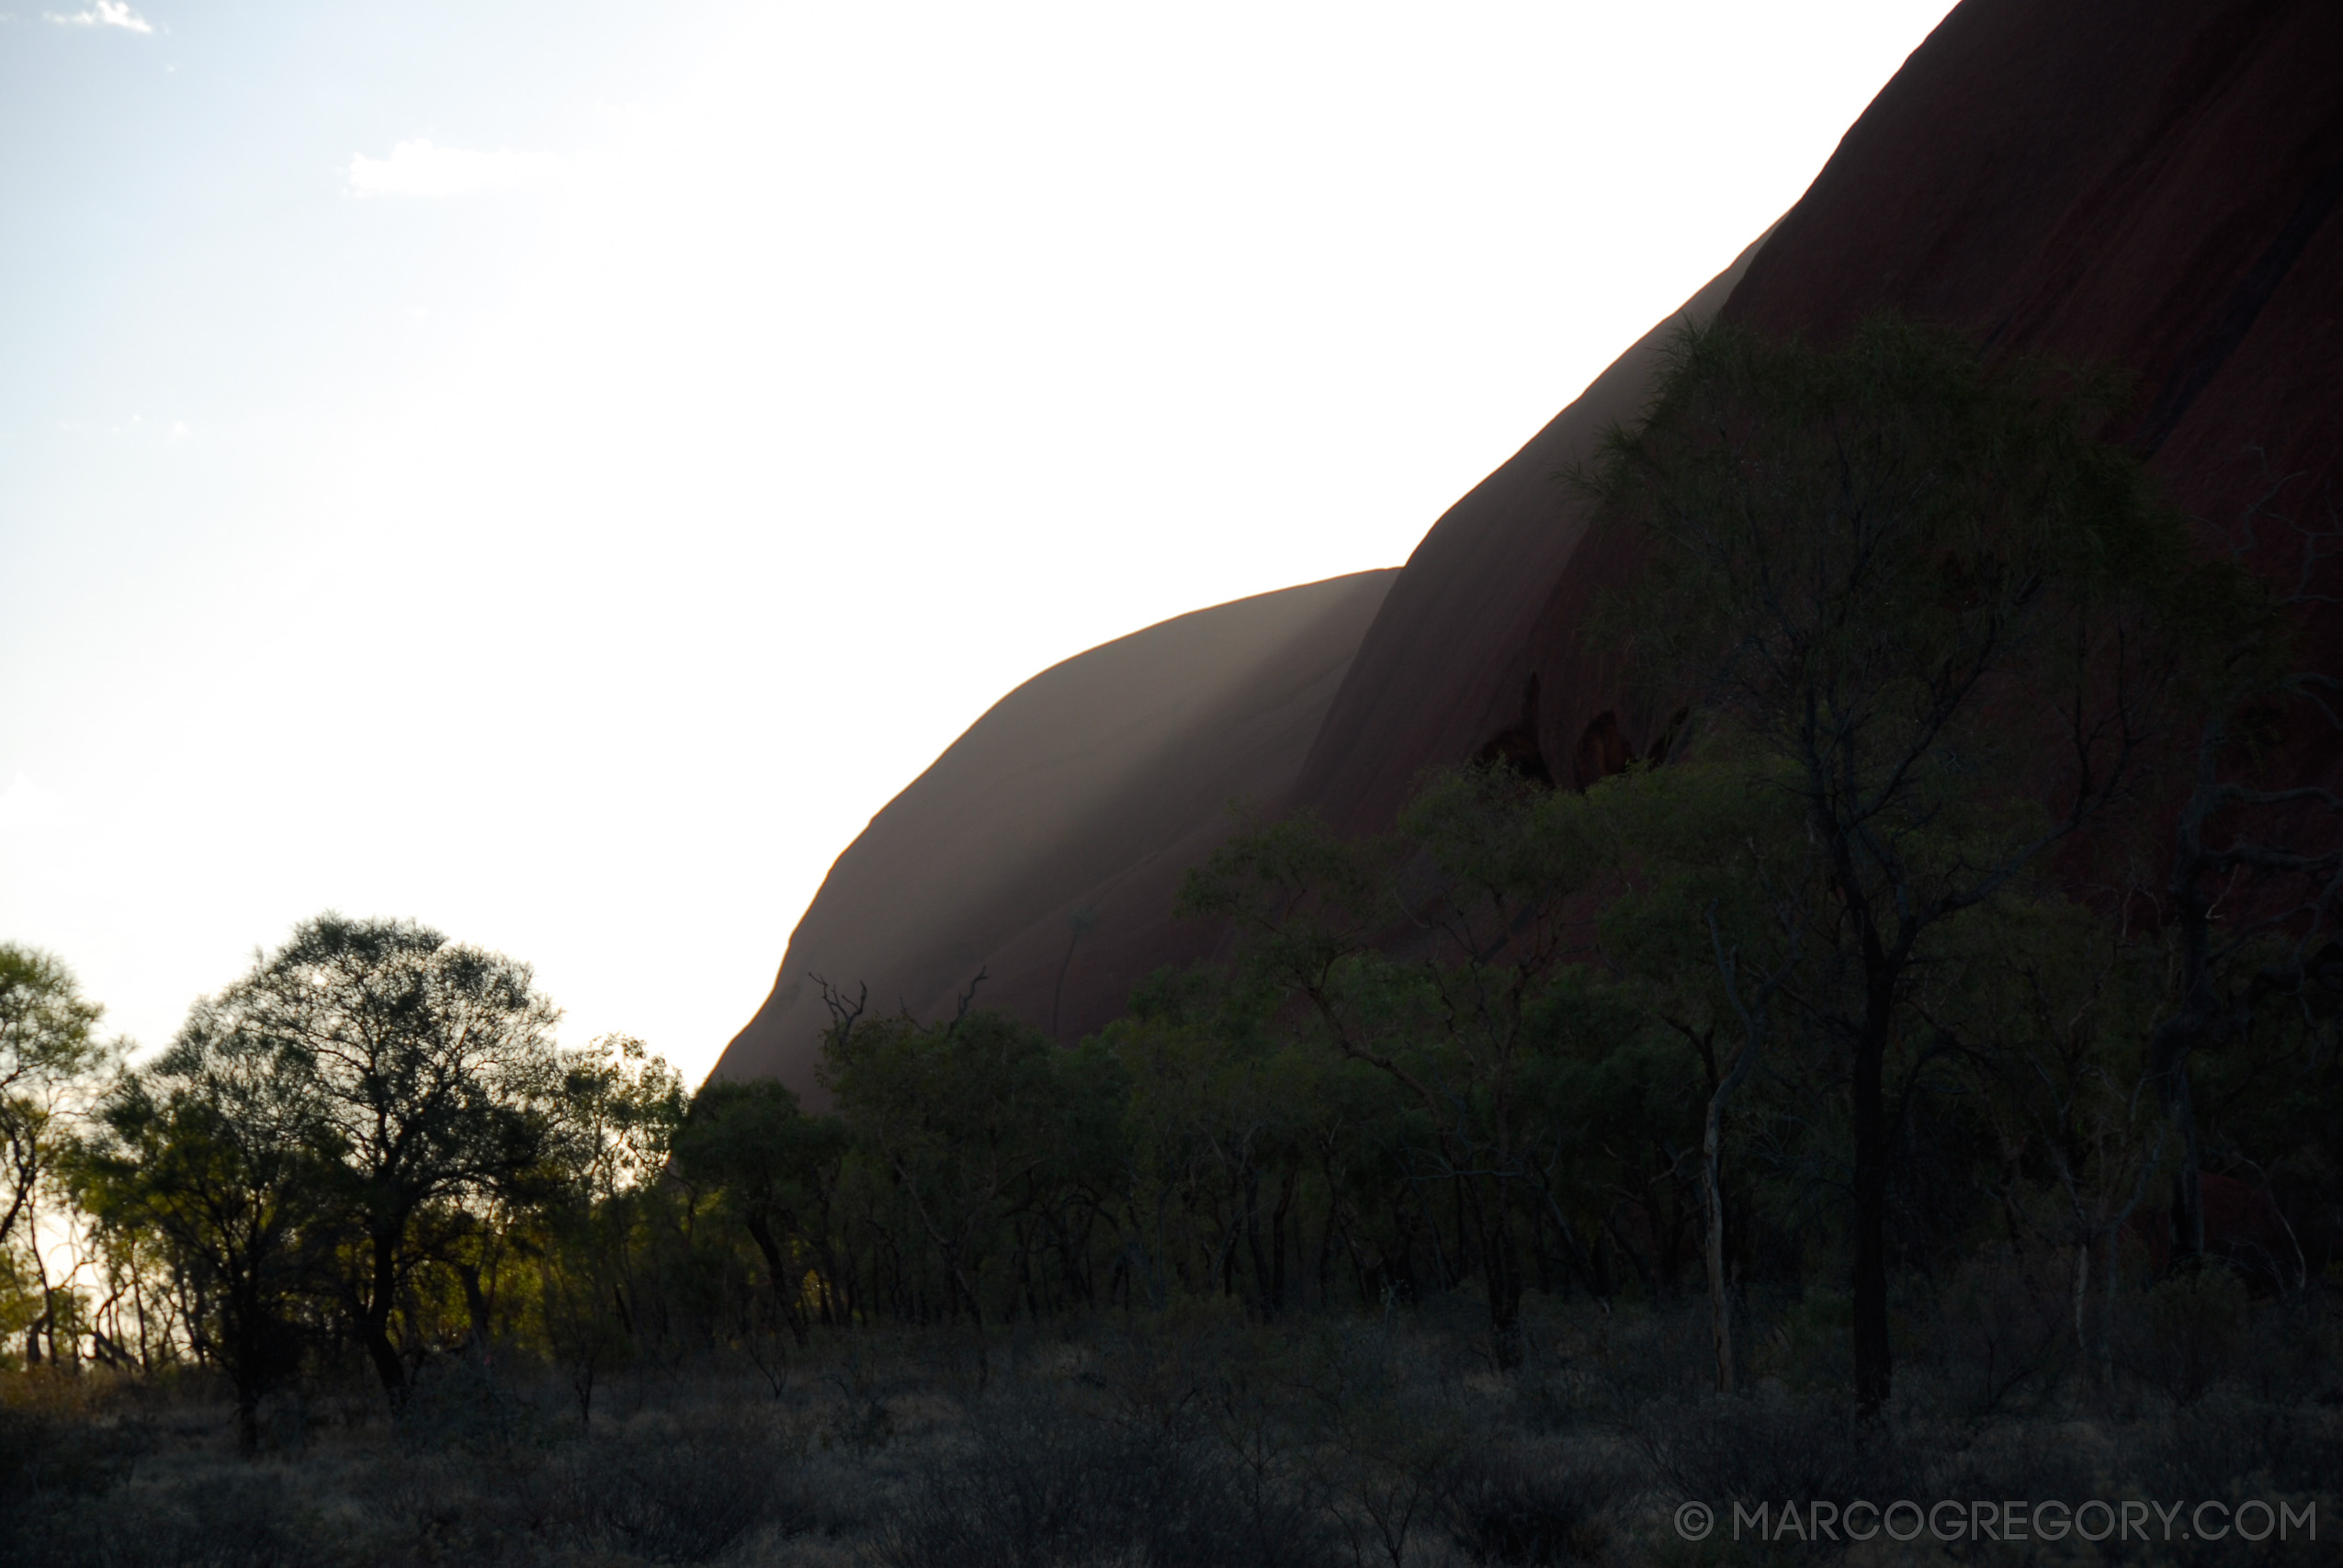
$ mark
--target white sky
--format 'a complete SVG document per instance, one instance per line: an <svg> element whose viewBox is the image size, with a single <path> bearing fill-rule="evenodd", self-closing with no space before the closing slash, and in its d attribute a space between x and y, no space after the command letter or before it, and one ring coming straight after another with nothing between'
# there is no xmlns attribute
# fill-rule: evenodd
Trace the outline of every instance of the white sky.
<svg viewBox="0 0 2343 1568"><path fill-rule="evenodd" d="M762 1000L795 921L834 857L876 811L996 697L1054 660L1188 608L1403 558L1438 514L1797 197L1864 105L1948 7L1946 0L1500 5L615 4L98 0L0 20L0 936L59 953L119 1029L149 1046L308 914L407 915L534 963L572 1039L638 1032L696 1077Z"/></svg>

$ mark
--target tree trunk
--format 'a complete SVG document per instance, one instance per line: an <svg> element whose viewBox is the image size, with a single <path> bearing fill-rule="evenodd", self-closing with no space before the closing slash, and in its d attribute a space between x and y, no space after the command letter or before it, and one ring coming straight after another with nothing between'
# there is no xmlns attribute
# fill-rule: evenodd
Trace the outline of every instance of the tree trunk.
<svg viewBox="0 0 2343 1568"><path fill-rule="evenodd" d="M1522 1287L1520 1259L1510 1223L1510 1200L1503 1186L1498 1190L1493 1226L1483 1244L1485 1279L1488 1296L1494 1362L1501 1371L1520 1366L1524 1357L1520 1319Z"/></svg>
<svg viewBox="0 0 2343 1568"><path fill-rule="evenodd" d="M2087 1322L2087 1308L2089 1274L2090 1238L2087 1234L2077 1243L2073 1291L2073 1314L2078 1357L2088 1364L2089 1348Z"/></svg>
<svg viewBox="0 0 2343 1568"><path fill-rule="evenodd" d="M1885 1221L1889 1141L1884 1087L1884 1066L1887 1032L1885 1009L1875 1004L1853 1055L1851 1093L1855 1162L1853 1176L1855 1236L1852 1289L1852 1341L1856 1400L1859 1416L1875 1417L1891 1393L1893 1362L1888 1326Z"/></svg>
<svg viewBox="0 0 2343 1568"><path fill-rule="evenodd" d="M259 1438L259 1426L257 1416L257 1396L252 1390L240 1384L236 1391L235 1422L239 1451L248 1460L256 1455Z"/></svg>
<svg viewBox="0 0 2343 1568"><path fill-rule="evenodd" d="M989 1387L990 1374L989 1341L979 1297L974 1284L962 1267L959 1249L956 1247L946 1253L946 1260L951 1280L957 1291L968 1302L978 1357L979 1391Z"/></svg>
<svg viewBox="0 0 2343 1568"><path fill-rule="evenodd" d="M232 1378L235 1404L235 1426L239 1450L248 1460L256 1455L259 1439L258 1405L261 1395L260 1378L254 1359L254 1347L247 1344Z"/></svg>
<svg viewBox="0 0 2343 1568"><path fill-rule="evenodd" d="M396 1290L396 1258L390 1239L386 1235L376 1235L372 1246L371 1292L357 1321L361 1337L377 1375L394 1408L403 1406L407 1391L404 1367L387 1330Z"/></svg>
<svg viewBox="0 0 2343 1568"><path fill-rule="evenodd" d="M1298 1163L1286 1171L1272 1217L1271 1240L1272 1272L1269 1286L1270 1311L1281 1314L1285 1310L1286 1286L1287 1222L1297 1188L1300 1168Z"/></svg>
<svg viewBox="0 0 2343 1568"><path fill-rule="evenodd" d="M808 1332L803 1314L798 1303L783 1250L764 1213L752 1214L744 1223L768 1266L768 1274L774 1294L775 1314L789 1328L794 1343L802 1351L808 1345Z"/></svg>
<svg viewBox="0 0 2343 1568"><path fill-rule="evenodd" d="M2156 1029L2151 1042L2151 1072L2163 1110L2179 1145L2179 1157L2173 1179L2172 1228L2173 1263L2178 1266L2202 1256L2205 1244L2198 1133L2187 1066L2198 1043L2211 1032L2205 1020L2212 1010L2209 983L2198 976L2180 1011ZM2198 946L2202 936L2192 931L2183 941L2191 950ZM2208 995L2193 994L2200 985Z"/></svg>
<svg viewBox="0 0 2343 1568"><path fill-rule="evenodd" d="M1256 1284L1259 1314L1264 1318L1273 1315L1275 1309L1271 1298L1271 1285L1267 1258L1262 1243L1259 1210L1260 1168L1249 1167L1244 1191L1242 1230Z"/></svg>
<svg viewBox="0 0 2343 1568"><path fill-rule="evenodd" d="M1703 1150L1703 1183L1706 1207L1704 1258L1718 1393L1731 1393L1736 1385L1730 1303L1725 1268L1725 1224L1721 1176L1721 1132L1726 1088L1720 1087L1710 1098L1704 1119Z"/></svg>
<svg viewBox="0 0 2343 1568"><path fill-rule="evenodd" d="M2175 1076L2175 1091L2172 1119L2179 1134L2180 1160L2175 1178L2174 1223L2176 1260L2201 1258L2206 1248L2206 1236L2202 1182L2202 1151L2185 1063Z"/></svg>
<svg viewBox="0 0 2343 1568"><path fill-rule="evenodd" d="M1332 1300L1331 1280L1335 1244L1340 1235L1340 1190L1330 1168L1327 1174L1329 1196L1328 1212L1321 1233L1317 1269L1317 1285L1319 1308L1324 1309Z"/></svg>
<svg viewBox="0 0 2343 1568"><path fill-rule="evenodd" d="M460 1263L454 1266L466 1301L472 1351L484 1368L490 1363L490 1311L482 1286L481 1271L477 1267Z"/></svg>

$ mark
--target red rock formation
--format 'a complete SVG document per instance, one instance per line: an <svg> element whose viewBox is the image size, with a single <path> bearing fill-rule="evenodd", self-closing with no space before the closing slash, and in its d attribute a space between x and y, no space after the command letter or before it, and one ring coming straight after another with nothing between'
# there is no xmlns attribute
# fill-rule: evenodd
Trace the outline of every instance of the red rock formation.
<svg viewBox="0 0 2343 1568"><path fill-rule="evenodd" d="M2343 434L2343 7L2326 0L2160 0L2118 7L2084 0L1965 0L1913 55L1850 131L1815 184L1760 245L1687 308L1714 304L1766 332L1829 334L1881 307L1968 328L1998 347L2116 366L2137 378L2122 435L2141 444L2179 503L2216 525L2233 521L2275 475L2294 475L2284 503L2323 513ZM1294 795L1354 832L1387 827L1418 772L1521 742L1524 693L1538 692L1535 750L1582 784L1653 744L1656 721L1621 685L1614 660L1585 640L1590 613L1627 566L1623 540L1589 538L1547 478L1606 420L1633 413L1654 338L1647 338L1527 446L1443 518L1412 557L1361 649ZM2338 749L2323 728L2297 741L2301 775L2331 777ZM2316 625L2310 651L2322 669L2343 667L2343 616Z"/></svg>
<svg viewBox="0 0 2343 1568"><path fill-rule="evenodd" d="M1967 0L1942 23L1859 121L1736 291L1727 312L1763 330L1828 333L1881 306L1973 329L1999 347L2118 367L2135 377L2134 402L2116 434L2140 446L2179 504L2215 527L2230 527L2278 476L2293 476L2278 503L2301 514L2326 513L2343 446L2343 8L2326 0L2169 0L2116 8L2068 0ZM2303 779L2333 776L2337 737L2321 726L2295 736L2292 760ZM2309 652L2318 669L2343 668L2343 618L2328 612L2313 623ZM2269 565L2292 546L2271 533Z"/></svg>
<svg viewBox="0 0 2343 1568"><path fill-rule="evenodd" d="M1070 1039L1119 1013L1133 985L1157 966L1199 956L1216 933L1169 919L1181 877L1226 837L1232 800L1275 801L1285 792L1367 624L1396 573L1387 570L1348 576L1198 611L1090 650L1040 673L1001 700L880 812L835 863L792 936L771 996L722 1055L715 1077L776 1077L819 1104L812 1071L826 1014L815 976L854 991L867 985L873 1009L936 1017L983 971L979 998Z"/></svg>
<svg viewBox="0 0 2343 1568"><path fill-rule="evenodd" d="M1585 649L1575 631L1592 602L1585 592L1566 595L1556 624L1557 585L1601 582L1604 573L1586 574L1585 521L1570 505L1560 474L1588 455L1607 427L1640 412L1666 340L1686 321L1704 321L1719 309L1763 243L1761 240L1625 353L1517 453L1445 513L1412 553L1364 643L1296 784L1292 801L1317 808L1346 832L1378 831L1389 825L1422 771L1474 757L1506 757L1563 783L1574 783L1581 761L1625 751L1650 716L1619 700L1613 663ZM1590 736L1589 726L1606 709L1612 737Z"/></svg>
<svg viewBox="0 0 2343 1568"><path fill-rule="evenodd" d="M804 1088L818 1008L799 987L806 968L871 982L877 999L933 1011L983 962L993 975L985 998L1067 1035L1104 1022L1147 968L1198 952L1202 937L1168 922L1177 876L1224 832L1220 799L1245 791L1319 809L1349 832L1385 829L1423 770L1480 756L1579 786L1666 746L1674 724L1623 689L1616 658L1587 638L1590 613L1632 564L1622 538L1589 536L1554 477L1614 421L1635 417L1674 321L1720 310L1768 332L1831 334L1879 307L1970 329L1997 347L2112 365L2134 375L2137 392L2113 435L2138 443L2182 506L2221 526L2283 475L2282 506L2324 515L2343 443L2343 7L2329 0L1964 0L1868 107L1807 193L1781 222L1438 521L1385 594L1386 574L1327 583L1184 617L1070 661L1013 694L881 815L840 861L795 937L775 994L723 1058L723 1074L775 1072ZM1161 686L1172 642L1208 648L1239 624L1269 628L1175 702ZM1067 744L1147 756L1144 766L1053 774L1059 696L1081 714ZM2285 755L2301 780L2332 781L2341 749L2330 729L2306 726ZM2307 652L2320 669L2343 669L2343 614L2315 622ZM1138 721L1126 742L1110 721L1126 681ZM1077 936L1076 911L1096 911L1096 929Z"/></svg>

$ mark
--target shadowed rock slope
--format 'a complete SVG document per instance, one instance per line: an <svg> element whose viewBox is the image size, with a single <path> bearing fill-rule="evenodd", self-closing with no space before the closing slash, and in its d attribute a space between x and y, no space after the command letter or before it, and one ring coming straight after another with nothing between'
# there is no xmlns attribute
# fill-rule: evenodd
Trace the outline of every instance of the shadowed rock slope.
<svg viewBox="0 0 2343 1568"><path fill-rule="evenodd" d="M873 1009L945 1016L980 970L979 998L1068 1040L1097 1028L1124 1010L1131 986L1159 966L1201 957L1215 933L1170 918L1182 876L1226 839L1238 798L1276 810L1299 798L1359 820L1362 797L1387 820L1417 773L1484 743L1494 673L1516 657L1578 538L1576 527L1556 527L1555 471L1584 452L1609 422L1634 414L1647 392L1659 345L1681 319L1713 316L1756 250L1755 246L1616 362L1516 456L1451 509L1402 570L1357 574L1199 611L1104 645L1044 671L995 705L878 815L835 863L794 933L769 998L720 1057L715 1077L777 1077L817 1104L825 1100L811 1074L827 1013L819 981L869 993ZM1337 690L1352 706L1350 754L1330 764L1323 754ZM1372 623L1378 637L1376 671L1362 681L1352 659ZM1407 605L1386 603L1395 585L1416 590ZM1307 755L1317 774L1296 780Z"/></svg>
<svg viewBox="0 0 2343 1568"><path fill-rule="evenodd" d="M1132 985L1156 966L1196 957L1213 933L1169 920L1181 876L1227 835L1231 801L1281 799L1395 570L1349 575L1194 612L1096 648L1043 671L1000 701L880 812L835 863L792 937L770 998L718 1063L718 1077L775 1077L820 1103L811 1071L827 1016L816 976L855 992L867 984L872 1010L944 1015L981 970L980 999L1070 1039L1120 1012Z"/></svg>
<svg viewBox="0 0 2343 1568"><path fill-rule="evenodd" d="M1516 454L1445 513L1414 550L1369 631L1296 782L1290 802L1317 808L1347 832L1373 832L1387 828L1424 769L1496 754L1562 785L1580 785L1623 766L1628 731L1641 741L1646 715L1615 712L1613 667L1569 636L1583 593L1556 605L1557 584L1604 581L1605 572L1587 570L1586 525L1559 479L1566 468L1588 456L1610 424L1636 418L1648 396L1666 341L1683 325L1714 318L1767 241L1763 237L1630 348Z"/></svg>
<svg viewBox="0 0 2343 1568"><path fill-rule="evenodd" d="M2177 503L2227 539L2257 502L2303 522L2332 523L2343 428L2343 6L2331 0L2155 0L2117 7L2069 0L1968 0L1947 17L1856 125L1736 290L1727 312L1765 331L1832 333L1880 306L1968 328L1997 347L2116 367L2134 378L2133 403L2109 434L2143 450ZM2335 731L2324 724L2296 726L2286 756L2303 784L2332 778L2337 758ZM2343 616L2332 604L2312 614L2309 667L2343 671ZM2265 519L2259 565L2290 582L2299 538Z"/></svg>
<svg viewBox="0 0 2343 1568"><path fill-rule="evenodd" d="M2329 1L2162 0L2115 7L2088 0L1966 0L1941 23L1851 128L1813 186L1760 243L1686 308L1691 315L1716 308L1772 333L1832 334L1882 307L1971 330L1997 347L2109 364L2134 377L2138 394L2120 437L2139 443L2180 504L2215 526L2231 523L2279 477L2292 476L2280 502L2300 515L2326 516L2343 423L2343 6ZM1438 523L1411 558L1362 646L1293 795L1353 833L1385 829L1422 768L1500 752L1568 785L1589 784L1663 741L1668 716L1640 711L1621 686L1615 660L1584 639L1588 612L1623 570L1619 541L1590 540L1551 477L1607 418L1632 416L1644 395L1655 333ZM2330 775L2337 759L2332 732L2306 728L2293 752L2303 782ZM2313 629L2316 668L2343 668L2342 618L2326 612Z"/></svg>

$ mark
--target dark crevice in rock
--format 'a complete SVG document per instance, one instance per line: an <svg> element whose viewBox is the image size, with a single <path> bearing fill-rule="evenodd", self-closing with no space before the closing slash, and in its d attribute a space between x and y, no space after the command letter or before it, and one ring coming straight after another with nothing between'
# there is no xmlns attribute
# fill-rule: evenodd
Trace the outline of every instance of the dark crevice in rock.
<svg viewBox="0 0 2343 1568"><path fill-rule="evenodd" d="M1556 781L1544 754L1538 734L1539 680L1534 672L1527 679L1521 719L1498 733L1479 749L1474 760L1483 765L1502 765L1542 785L1551 787Z"/></svg>

